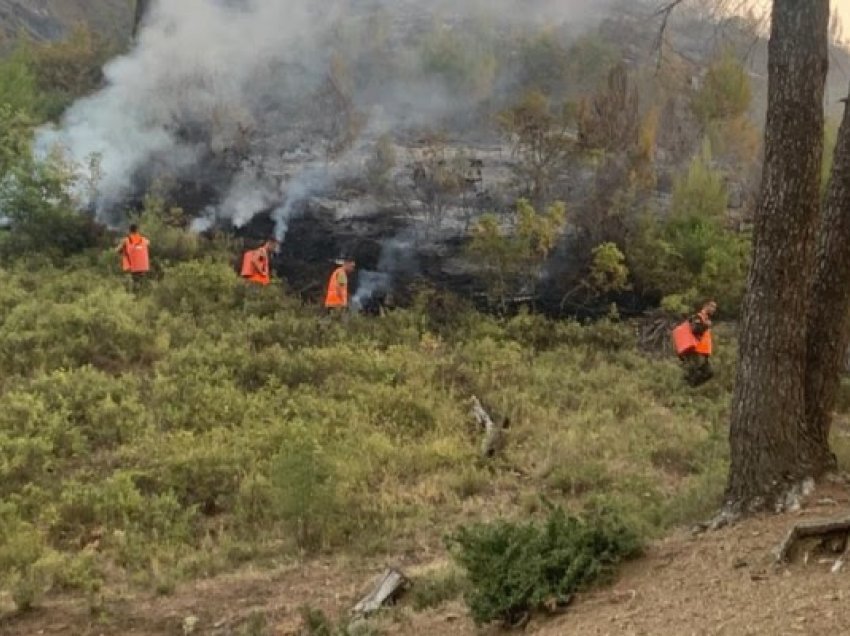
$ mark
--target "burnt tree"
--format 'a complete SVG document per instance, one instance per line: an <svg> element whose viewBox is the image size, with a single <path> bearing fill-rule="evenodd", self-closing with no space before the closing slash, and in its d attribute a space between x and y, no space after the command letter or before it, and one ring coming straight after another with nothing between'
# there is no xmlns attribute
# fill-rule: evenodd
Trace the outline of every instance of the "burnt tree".
<svg viewBox="0 0 850 636"><path fill-rule="evenodd" d="M806 435L825 447L828 443L833 410L835 406L850 339L850 295L847 291L850 280L850 109L846 108L838 136L832 170L824 202L815 271L811 287L808 320L808 353L805 394L806 406Z"/></svg>
<svg viewBox="0 0 850 636"><path fill-rule="evenodd" d="M819 210L824 121L823 103L828 60L827 36L830 12L828 0L774 0L769 52L769 78L764 170L754 228L752 261L743 305L736 387L732 398L730 439L731 465L725 500L730 511L741 511L769 507L781 499L793 483L824 470L830 451L820 436L807 435L804 389L807 360L806 317Z"/></svg>

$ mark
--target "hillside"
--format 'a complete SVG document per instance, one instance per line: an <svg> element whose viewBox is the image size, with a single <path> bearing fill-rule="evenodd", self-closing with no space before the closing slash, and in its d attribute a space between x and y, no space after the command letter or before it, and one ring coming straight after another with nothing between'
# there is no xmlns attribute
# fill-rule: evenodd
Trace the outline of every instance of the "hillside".
<svg viewBox="0 0 850 636"><path fill-rule="evenodd" d="M0 43L8 47L18 34L23 33L37 41L60 39L71 31L76 24L83 24L107 39L119 41L124 40L130 31L132 22L132 11L131 0L0 0Z"/></svg>

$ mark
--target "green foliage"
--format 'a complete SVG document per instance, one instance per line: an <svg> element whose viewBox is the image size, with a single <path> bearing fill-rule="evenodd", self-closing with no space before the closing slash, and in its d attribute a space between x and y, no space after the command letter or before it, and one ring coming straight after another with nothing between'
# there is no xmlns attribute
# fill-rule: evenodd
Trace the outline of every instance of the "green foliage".
<svg viewBox="0 0 850 636"><path fill-rule="evenodd" d="M0 59L0 106L6 106L13 112L18 112L30 117L38 115L39 97L36 77L29 65L30 52L28 46L21 46L11 55Z"/></svg>
<svg viewBox="0 0 850 636"><path fill-rule="evenodd" d="M439 607L447 602L455 599L467 592L468 584L466 579L461 572L451 566L430 573L414 580L411 594L412 604L415 611L421 611Z"/></svg>
<svg viewBox="0 0 850 636"><path fill-rule="evenodd" d="M559 109L553 106L549 97L538 90L532 89L525 93L516 104L498 115L497 122L502 133L510 142L517 160L513 168L523 188L536 204L545 201L554 179L562 168L566 159L575 146L575 142L570 127L574 120L574 114L570 104L565 104Z"/></svg>
<svg viewBox="0 0 850 636"><path fill-rule="evenodd" d="M731 50L725 50L709 67L699 91L692 97L692 108L703 124L720 119L731 119L745 115L749 108L752 98L752 89L746 70Z"/></svg>
<svg viewBox="0 0 850 636"><path fill-rule="evenodd" d="M567 49L552 30L545 30L539 33L522 39L520 43L519 57L522 71L521 80L523 86L528 89L533 89L549 95L555 94L566 82L566 75L570 65L570 56Z"/></svg>
<svg viewBox="0 0 850 636"><path fill-rule="evenodd" d="M28 63L40 94L40 112L46 119L55 119L75 99L88 93L97 88L102 78L101 68L113 51L106 41L90 30L78 24L65 40L41 44L32 46Z"/></svg>
<svg viewBox="0 0 850 636"><path fill-rule="evenodd" d="M636 352L632 326L613 318L582 325L525 312L506 321L475 312L464 299L422 288L412 306L378 319L355 316L345 325L328 324L273 285L263 291L244 287L215 244L181 252L137 294L126 293L114 266L114 252L67 259L61 268L29 255L0 272L0 500L14 506L13 554L27 555L0 584L27 606L50 588L94 591L106 572L109 584L140 584L165 594L184 578L208 576L274 551L277 556L330 549L371 554L393 548L431 526L444 533L461 517L490 504L491 493L518 487L511 476L475 465L479 441L467 434L468 398L473 393L512 422L506 457L524 464L556 467L519 485L518 502L542 490L583 501L605 492L648 535L705 509L722 489L725 460L722 431L734 357L731 336L717 332L718 378L698 394L682 395L675 362L648 360ZM529 271L552 249L555 224L527 206L514 218L522 240L516 262ZM621 279L617 250L606 247L599 256L600 285ZM456 593L457 581L435 577L421 603L435 603ZM160 210L167 222L162 230L150 221L158 246L170 234L180 246L180 223ZM682 457L688 469L669 490L668 462L657 459Z"/></svg>
<svg viewBox="0 0 850 636"><path fill-rule="evenodd" d="M562 235L566 222L566 206L562 203L556 203L549 206L545 213L538 213L527 200L517 201L514 219L514 229L510 231L503 230L496 215L484 215L473 230L473 237L468 251L484 269L485 283L490 299L505 308L508 296L519 293L534 293L544 265Z"/></svg>
<svg viewBox="0 0 850 636"><path fill-rule="evenodd" d="M164 337L155 333L152 327L144 318L150 304L119 289L101 290L86 294L72 302L59 302L46 309L36 297L19 304L8 314L0 334L0 365L8 372L26 375L38 370L48 371L70 366L77 367L90 364L110 371L115 371L149 363L156 359L167 343Z"/></svg>
<svg viewBox="0 0 850 636"><path fill-rule="evenodd" d="M585 89L591 89L598 85L615 65L621 60L622 55L615 45L597 34L589 33L578 38L570 48L568 58L568 68L569 76L575 84Z"/></svg>
<svg viewBox="0 0 850 636"><path fill-rule="evenodd" d="M475 99L482 99L488 96L492 90L498 66L494 50L495 43L494 36L485 25L478 24L462 30L450 30L438 23L424 38L421 45L420 59L425 72L440 77L450 90L470 95Z"/></svg>
<svg viewBox="0 0 850 636"><path fill-rule="evenodd" d="M16 109L12 104L4 103L0 105L0 179L1 181L14 165L30 152L31 138L33 123L25 111Z"/></svg>
<svg viewBox="0 0 850 636"><path fill-rule="evenodd" d="M0 584L11 590L14 603L17 608L23 611L31 609L36 606L49 587L54 560L42 537L32 525L22 520L13 504L0 503Z"/></svg>
<svg viewBox="0 0 850 636"><path fill-rule="evenodd" d="M583 99L579 104L577 120L579 141L584 149L608 152L626 151L636 147L640 139L641 118L639 108L639 94L630 79L625 65L621 62L613 67L608 74L607 82L590 98Z"/></svg>
<svg viewBox="0 0 850 636"><path fill-rule="evenodd" d="M615 243L604 243L592 249L593 259L589 279L591 287L599 293L619 292L628 288L629 271L625 261L625 256Z"/></svg>
<svg viewBox="0 0 850 636"><path fill-rule="evenodd" d="M272 461L271 477L274 490L274 500L275 511L294 535L300 548L313 551L322 547L333 538L331 534L334 518L339 514L341 505L338 499L338 482L332 465L320 445L312 438L307 430L302 428L295 433Z"/></svg>
<svg viewBox="0 0 850 636"><path fill-rule="evenodd" d="M473 617L478 624L499 620L508 624L516 622L524 613L540 608L547 601L560 599L610 574L621 561L639 554L640 543L635 533L624 525L618 517L609 513L595 513L583 519L568 515L562 508L552 510L545 524L500 521L463 527L449 537L448 542L458 563L467 571L472 589L466 597Z"/></svg>
<svg viewBox="0 0 850 636"><path fill-rule="evenodd" d="M701 156L694 159L687 173L676 182L670 216L662 221L648 216L644 221L639 234L630 246L630 258L635 276L644 289L655 290L665 297L670 296L676 297L664 303L669 306L679 304L678 297L686 305L691 305L706 297L714 297L726 310L735 313L743 294L750 246L744 237L725 228L727 195L721 174L711 167L710 147L705 143Z"/></svg>
<svg viewBox="0 0 850 636"><path fill-rule="evenodd" d="M6 259L35 254L57 260L98 245L102 241L103 231L90 216L78 213L79 208L72 194L75 179L71 167L56 153L43 160L36 160L29 157L19 157L0 180L0 209L4 210L10 224L10 230L0 241L0 256Z"/></svg>

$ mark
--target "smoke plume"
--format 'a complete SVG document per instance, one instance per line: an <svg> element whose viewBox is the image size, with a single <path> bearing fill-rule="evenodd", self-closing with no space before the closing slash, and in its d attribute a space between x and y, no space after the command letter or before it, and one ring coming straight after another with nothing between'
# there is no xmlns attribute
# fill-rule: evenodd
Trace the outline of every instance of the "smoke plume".
<svg viewBox="0 0 850 636"><path fill-rule="evenodd" d="M502 34L541 25L565 25L575 29L604 10L599 0L322 0L154 0L131 50L107 64L103 89L71 106L58 127L39 131L36 147L42 153L59 144L84 173L94 156L99 178L95 199L89 202L103 221L118 222L126 202L140 196L156 180L166 179L192 183L209 198L190 211L199 216L196 228L228 221L239 227L257 213L272 210L280 237L307 197L332 185L338 173L357 161L355 151L376 135L444 125L449 119L469 116L483 99L492 97L492 84L510 82L493 76L487 64L458 79L455 57L449 39L463 38L474 47L499 48ZM423 50L434 53L425 61Z"/></svg>

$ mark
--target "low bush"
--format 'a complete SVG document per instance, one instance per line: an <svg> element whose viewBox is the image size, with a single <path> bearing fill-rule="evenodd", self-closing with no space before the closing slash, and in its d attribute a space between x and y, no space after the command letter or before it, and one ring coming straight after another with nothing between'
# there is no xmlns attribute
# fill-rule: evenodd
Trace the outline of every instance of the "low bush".
<svg viewBox="0 0 850 636"><path fill-rule="evenodd" d="M527 612L541 608L546 601L562 599L576 590L611 574L619 562L639 554L641 540L613 513L597 512L583 518L570 516L562 508L554 508L545 523L515 523L501 521L462 527L449 537L447 541L455 559L467 572L471 587L466 597L473 618L478 625L497 620L512 625Z"/></svg>

